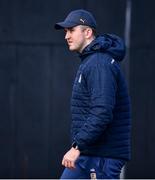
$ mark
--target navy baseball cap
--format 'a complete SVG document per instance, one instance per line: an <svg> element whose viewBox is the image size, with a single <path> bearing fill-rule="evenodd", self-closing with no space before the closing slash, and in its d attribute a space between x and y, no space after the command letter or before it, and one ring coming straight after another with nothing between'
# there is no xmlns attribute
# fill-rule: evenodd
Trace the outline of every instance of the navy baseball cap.
<svg viewBox="0 0 155 180"><path fill-rule="evenodd" d="M71 11L63 22L56 23L54 27L58 30L59 29L70 28L74 27L78 25L83 25L88 26L92 28L96 29L96 21L92 14L91 13L87 11L82 9L78 9L78 10Z"/></svg>

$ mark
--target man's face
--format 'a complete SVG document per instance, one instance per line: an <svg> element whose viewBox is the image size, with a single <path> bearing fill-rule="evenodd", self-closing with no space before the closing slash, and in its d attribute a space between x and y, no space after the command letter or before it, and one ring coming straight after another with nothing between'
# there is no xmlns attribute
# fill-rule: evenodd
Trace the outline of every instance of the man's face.
<svg viewBox="0 0 155 180"><path fill-rule="evenodd" d="M82 52L82 51L84 48L86 44L85 29L83 28L79 25L77 26L76 26L72 28L66 28L65 31L66 33L65 38L68 44L69 48L69 50L73 51Z"/></svg>

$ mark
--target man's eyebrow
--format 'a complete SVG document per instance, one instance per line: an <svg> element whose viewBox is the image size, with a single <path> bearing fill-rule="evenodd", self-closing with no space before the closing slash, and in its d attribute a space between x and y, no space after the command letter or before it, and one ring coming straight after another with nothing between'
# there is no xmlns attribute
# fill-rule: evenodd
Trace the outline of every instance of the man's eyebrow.
<svg viewBox="0 0 155 180"><path fill-rule="evenodd" d="M75 28L73 27L68 27L70 28L65 28L64 31L66 32L68 30L73 30Z"/></svg>

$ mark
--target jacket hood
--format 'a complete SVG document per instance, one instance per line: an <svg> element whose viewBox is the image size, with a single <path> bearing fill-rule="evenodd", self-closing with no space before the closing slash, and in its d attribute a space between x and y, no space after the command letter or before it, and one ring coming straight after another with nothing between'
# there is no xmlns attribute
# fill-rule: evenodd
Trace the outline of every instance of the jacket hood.
<svg viewBox="0 0 155 180"><path fill-rule="evenodd" d="M110 55L117 61L122 61L125 55L125 45L122 39L119 37L113 34L105 34L102 36L97 36L83 51L80 55L80 59L81 57L82 59L86 56L93 53L97 52L101 52L106 53Z"/></svg>

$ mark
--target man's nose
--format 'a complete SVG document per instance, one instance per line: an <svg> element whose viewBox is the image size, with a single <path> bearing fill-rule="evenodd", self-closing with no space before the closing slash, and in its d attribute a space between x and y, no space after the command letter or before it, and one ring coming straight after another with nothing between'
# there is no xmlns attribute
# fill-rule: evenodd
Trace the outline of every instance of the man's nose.
<svg viewBox="0 0 155 180"><path fill-rule="evenodd" d="M69 37L69 32L66 32L65 37L66 41Z"/></svg>

